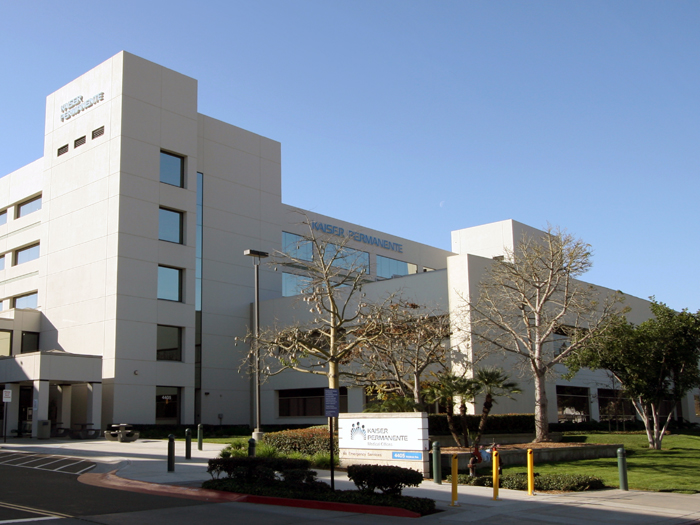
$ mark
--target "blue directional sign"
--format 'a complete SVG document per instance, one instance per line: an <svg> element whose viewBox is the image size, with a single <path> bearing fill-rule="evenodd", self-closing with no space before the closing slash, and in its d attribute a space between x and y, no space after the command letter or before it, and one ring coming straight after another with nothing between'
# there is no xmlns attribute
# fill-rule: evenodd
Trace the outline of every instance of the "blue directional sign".
<svg viewBox="0 0 700 525"><path fill-rule="evenodd" d="M339 417L339 389L324 388L325 414L326 417Z"/></svg>

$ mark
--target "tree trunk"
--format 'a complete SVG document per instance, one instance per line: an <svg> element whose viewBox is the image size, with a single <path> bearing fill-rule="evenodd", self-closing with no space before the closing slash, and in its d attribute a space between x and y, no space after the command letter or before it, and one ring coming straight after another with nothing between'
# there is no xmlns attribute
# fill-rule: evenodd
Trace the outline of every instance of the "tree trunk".
<svg viewBox="0 0 700 525"><path fill-rule="evenodd" d="M339 374L338 365L335 361L329 360L328 365L329 365L328 380L328 388L337 389L339 388Z"/></svg>
<svg viewBox="0 0 700 525"><path fill-rule="evenodd" d="M548 402L545 389L545 372L536 368L533 365L535 389L535 427L536 433L535 442L545 442L550 440L549 433L548 410Z"/></svg>
<svg viewBox="0 0 700 525"><path fill-rule="evenodd" d="M482 408L482 414L479 426L478 431L474 439L473 444L474 449L477 449L480 443L480 440L486 428L486 424L488 416L493 405L493 399L491 394L487 394Z"/></svg>
<svg viewBox="0 0 700 525"><path fill-rule="evenodd" d="M458 447L463 447L461 442L455 426L454 419L454 405L451 400L447 402L447 411L446 415L448 423L448 427L453 438L455 442Z"/></svg>
<svg viewBox="0 0 700 525"><path fill-rule="evenodd" d="M467 422L467 411L466 404L463 396L460 401L460 418L461 422L464 445L465 448L469 448L469 434Z"/></svg>

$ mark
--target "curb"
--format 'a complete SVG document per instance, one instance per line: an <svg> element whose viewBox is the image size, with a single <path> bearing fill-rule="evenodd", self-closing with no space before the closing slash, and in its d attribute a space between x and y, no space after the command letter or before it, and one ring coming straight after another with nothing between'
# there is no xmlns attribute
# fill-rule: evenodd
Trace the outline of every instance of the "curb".
<svg viewBox="0 0 700 525"><path fill-rule="evenodd" d="M159 484L122 478L116 475L117 470L106 473L87 473L79 476L78 481L85 484L105 488L163 496L184 498L212 503L241 502L323 510L413 518L422 517L418 513L400 508L337 502L331 502L252 495L198 488L185 487Z"/></svg>

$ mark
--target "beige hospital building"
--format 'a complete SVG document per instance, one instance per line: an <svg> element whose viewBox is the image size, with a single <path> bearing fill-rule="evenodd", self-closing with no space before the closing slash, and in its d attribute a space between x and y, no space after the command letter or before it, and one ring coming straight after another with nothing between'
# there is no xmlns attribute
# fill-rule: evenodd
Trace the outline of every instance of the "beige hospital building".
<svg viewBox="0 0 700 525"><path fill-rule="evenodd" d="M479 277L490 262L532 228L511 220L452 232L452 251L442 250L360 225L300 210L281 201L281 143L198 113L198 81L123 51L46 97L44 156L0 178L0 382L12 398L7 404L7 430L37 436L41 423L64 428L89 425L97 429L112 423L153 424L254 424L252 376L239 370L248 348L235 342L249 330L254 295L253 262L243 251L280 252L305 233L299 211L330 235L351 235L350 246L364 255L368 270L367 295L376 297L399 289L423 303L451 310L460 292L476 291ZM262 388L262 424L320 423L324 378L288 372L265 383ZM260 266L261 323L283 323L301 319L295 298L303 278L296 269ZM606 390L604 374L582 373L571 381L553 380L549 386L551 421L573 412L570 406L557 406L553 399L575 399L577 417L599 419L599 391ZM340 406L351 412L361 411L365 400L361 388L343 388ZM517 401L499 403L498 410L532 412L533 394L527 387ZM649 315L646 301L628 298L634 321ZM680 408L685 419L697 420L691 394Z"/></svg>

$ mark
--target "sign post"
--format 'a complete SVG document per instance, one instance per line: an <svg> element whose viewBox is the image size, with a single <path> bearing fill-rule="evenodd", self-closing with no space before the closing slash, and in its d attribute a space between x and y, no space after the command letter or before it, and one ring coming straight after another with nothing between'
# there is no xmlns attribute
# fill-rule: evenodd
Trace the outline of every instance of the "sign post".
<svg viewBox="0 0 700 525"><path fill-rule="evenodd" d="M12 401L12 390L8 389L3 389L3 411L4 409L3 418L3 442L6 443L7 423L7 404Z"/></svg>
<svg viewBox="0 0 700 525"><path fill-rule="evenodd" d="M329 419L329 431L330 453L331 490L334 490L334 445L333 441L334 433L333 423L334 419L339 416L339 389L326 388L324 391L324 398L325 414Z"/></svg>

